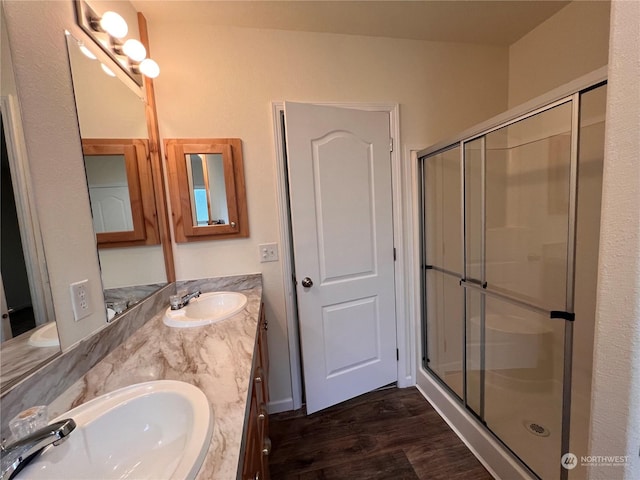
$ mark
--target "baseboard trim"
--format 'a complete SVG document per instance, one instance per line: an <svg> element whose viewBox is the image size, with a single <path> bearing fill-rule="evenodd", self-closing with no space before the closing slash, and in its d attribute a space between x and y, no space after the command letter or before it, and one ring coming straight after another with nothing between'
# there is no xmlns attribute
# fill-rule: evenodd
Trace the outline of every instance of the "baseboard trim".
<svg viewBox="0 0 640 480"><path fill-rule="evenodd" d="M279 413L294 410L294 405L292 396L287 398L279 400L273 401L268 402L268 413L271 414Z"/></svg>

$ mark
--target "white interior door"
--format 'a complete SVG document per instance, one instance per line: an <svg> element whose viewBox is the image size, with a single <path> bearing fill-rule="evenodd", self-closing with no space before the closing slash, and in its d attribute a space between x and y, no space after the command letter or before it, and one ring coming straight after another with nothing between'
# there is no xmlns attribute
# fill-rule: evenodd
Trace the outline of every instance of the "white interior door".
<svg viewBox="0 0 640 480"><path fill-rule="evenodd" d="M307 410L309 414L397 380L396 333L391 170L389 117L387 112L376 112L285 102L285 122L298 307Z"/></svg>
<svg viewBox="0 0 640 480"><path fill-rule="evenodd" d="M129 231L134 230L129 189L128 185L89 186L90 198L95 233Z"/></svg>

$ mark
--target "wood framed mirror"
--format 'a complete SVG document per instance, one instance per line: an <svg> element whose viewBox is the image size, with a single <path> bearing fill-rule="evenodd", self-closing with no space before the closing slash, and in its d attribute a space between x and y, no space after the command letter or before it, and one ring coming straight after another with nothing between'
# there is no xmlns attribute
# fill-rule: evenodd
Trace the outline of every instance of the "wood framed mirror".
<svg viewBox="0 0 640 480"><path fill-rule="evenodd" d="M169 177L169 186L175 237L177 243L218 239L249 237L249 232L242 155L242 141L236 138L224 138L220 139L164 139Z"/></svg>
<svg viewBox="0 0 640 480"><path fill-rule="evenodd" d="M144 245L156 245L160 243L156 215L154 191L149 162L149 148L147 139L82 139L83 152L95 232L99 248L105 248Z"/></svg>

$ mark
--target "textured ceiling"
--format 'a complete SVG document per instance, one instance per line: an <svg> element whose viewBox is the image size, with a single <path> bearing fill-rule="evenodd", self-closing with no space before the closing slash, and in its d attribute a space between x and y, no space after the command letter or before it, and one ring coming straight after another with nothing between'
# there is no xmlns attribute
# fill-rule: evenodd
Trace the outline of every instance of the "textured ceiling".
<svg viewBox="0 0 640 480"><path fill-rule="evenodd" d="M568 1L505 0L499 1L463 0L431 1L308 1L302 0L280 1L217 1L133 0L134 7L145 15L151 29L154 23L166 23L198 25L226 25L242 27L378 36L420 40L510 45L568 4Z"/></svg>

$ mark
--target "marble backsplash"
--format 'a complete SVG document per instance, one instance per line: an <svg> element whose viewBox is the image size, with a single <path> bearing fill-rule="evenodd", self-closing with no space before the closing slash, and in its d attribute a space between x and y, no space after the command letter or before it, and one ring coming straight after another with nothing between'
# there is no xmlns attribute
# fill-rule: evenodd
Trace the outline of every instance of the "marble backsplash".
<svg viewBox="0 0 640 480"><path fill-rule="evenodd" d="M223 291L223 290L236 291L248 290L262 286L261 274L257 273L258 274L241 275L191 280L176 282L176 291L179 292L185 290L189 293L198 290L202 292Z"/></svg>
<svg viewBox="0 0 640 480"><path fill-rule="evenodd" d="M156 284L139 285L126 287L112 288L104 290L105 304L111 309L114 302L126 302L126 307L130 308L157 291L167 284L165 283L154 283Z"/></svg>

